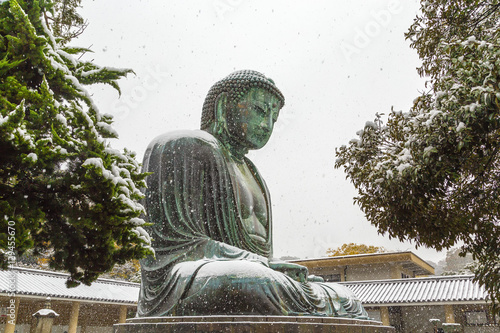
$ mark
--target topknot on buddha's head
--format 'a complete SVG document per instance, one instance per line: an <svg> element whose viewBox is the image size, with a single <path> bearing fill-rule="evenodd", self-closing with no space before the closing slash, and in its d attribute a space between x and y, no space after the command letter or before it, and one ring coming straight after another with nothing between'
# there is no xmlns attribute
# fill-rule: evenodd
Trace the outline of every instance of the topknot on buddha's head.
<svg viewBox="0 0 500 333"><path fill-rule="evenodd" d="M242 99L251 88L261 88L275 95L281 102L281 108L284 104L284 97L280 90L276 86L273 80L256 71L250 70L241 70L232 73L216 83L211 87L205 99L203 107L201 123L201 129L206 129L215 119L215 106L218 96L222 93L227 93L228 103L235 105L238 101Z"/></svg>

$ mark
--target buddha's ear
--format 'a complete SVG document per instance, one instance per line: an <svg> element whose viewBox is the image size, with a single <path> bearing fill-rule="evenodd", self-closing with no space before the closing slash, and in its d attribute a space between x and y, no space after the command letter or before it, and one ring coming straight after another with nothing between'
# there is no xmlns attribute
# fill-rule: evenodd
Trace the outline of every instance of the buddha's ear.
<svg viewBox="0 0 500 333"><path fill-rule="evenodd" d="M228 100L228 94L225 92L221 92L217 97L215 102L214 115L213 133L221 134L224 129L226 125L227 108Z"/></svg>

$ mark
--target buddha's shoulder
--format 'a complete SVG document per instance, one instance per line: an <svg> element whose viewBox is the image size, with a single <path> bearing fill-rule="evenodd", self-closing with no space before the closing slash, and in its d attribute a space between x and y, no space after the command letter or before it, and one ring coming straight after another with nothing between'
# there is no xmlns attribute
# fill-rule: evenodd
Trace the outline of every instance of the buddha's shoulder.
<svg viewBox="0 0 500 333"><path fill-rule="evenodd" d="M210 150L220 150L220 143L214 136L207 132L202 130L183 130L181 131L175 131L166 133L159 136L152 140L148 148L160 147L160 145L164 149L174 148L178 149L182 147L187 148L202 148Z"/></svg>

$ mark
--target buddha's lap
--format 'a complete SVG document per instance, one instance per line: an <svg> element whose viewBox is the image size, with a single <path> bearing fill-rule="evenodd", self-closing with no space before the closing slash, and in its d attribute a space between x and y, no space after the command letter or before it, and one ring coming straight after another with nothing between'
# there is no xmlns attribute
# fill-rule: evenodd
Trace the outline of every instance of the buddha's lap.
<svg viewBox="0 0 500 333"><path fill-rule="evenodd" d="M186 267L181 267L182 275L189 276L192 280L189 295L195 294L204 289L206 290L209 286L213 288L230 290L231 289L239 289L243 290L260 285L267 285L278 279L284 279L277 274L282 274L274 271L260 262L241 260L215 260L213 261L205 261L195 264L187 262L180 264ZM195 271L192 270L196 267Z"/></svg>
<svg viewBox="0 0 500 333"><path fill-rule="evenodd" d="M183 299L178 305L177 310L184 315L189 315L197 313L210 314L224 313L229 314L251 314L284 315L283 308L296 310L303 307L298 303L304 302L303 297L297 296L297 300L293 295L304 292L300 283L293 280L282 273L275 271L259 262L240 260L225 260L223 261L212 261L204 262L191 277L192 279L187 292ZM195 266L191 263L184 263L191 268Z"/></svg>
<svg viewBox="0 0 500 333"><path fill-rule="evenodd" d="M185 295L187 297L207 297L211 295L222 295L226 298L237 293L239 297L267 298L270 294L279 295L302 293L307 289L311 293L317 294L318 297L330 299L332 298L336 299L339 297L335 291L329 288L320 287L318 283L301 283L296 281L282 273L274 270L265 265L260 262L243 260L231 260L209 261L204 260L203 263L187 262L181 263L184 267L180 269L182 275L190 277L189 289Z"/></svg>
<svg viewBox="0 0 500 333"><path fill-rule="evenodd" d="M280 272L273 270L261 262L246 260L214 260L205 259L198 261L188 261L176 264L174 269L175 273L174 283L182 282L184 289L175 307L171 312L176 315L249 314L276 315L305 314L335 316L359 316L367 318L359 302L349 290L337 284L308 282L304 283L298 282Z"/></svg>

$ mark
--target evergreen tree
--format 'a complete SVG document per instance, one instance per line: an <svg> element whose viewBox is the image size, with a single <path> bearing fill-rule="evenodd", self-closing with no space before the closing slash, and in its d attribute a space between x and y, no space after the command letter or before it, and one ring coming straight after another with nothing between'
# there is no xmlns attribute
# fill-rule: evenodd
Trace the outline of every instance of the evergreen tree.
<svg viewBox="0 0 500 333"><path fill-rule="evenodd" d="M0 2L0 230L0 263L4 270L14 254L21 255L28 249L53 254L49 261L50 268L67 271L72 275L66 284L73 286L81 283L90 284L103 272L109 271L115 263L122 264L131 259L137 259L153 253L149 236L140 226L145 222L139 217L144 208L137 202L144 196L138 188L143 187L145 174L141 173L133 153L128 151L120 152L110 147L107 139L118 137L112 126L112 116L100 113L84 86L97 83L109 84L118 90L117 80L132 70L101 67L89 62L78 60L75 55L88 50L63 46L55 40L45 21L45 14L51 4L41 0L12 0Z"/></svg>
<svg viewBox="0 0 500 333"><path fill-rule="evenodd" d="M88 22L81 17L76 10L80 7L81 0L52 0L52 8L44 13L44 17L48 26L50 27L54 36L61 38L60 43L65 44L74 38L82 34L88 25Z"/></svg>
<svg viewBox="0 0 500 333"><path fill-rule="evenodd" d="M119 280L131 282L140 283L141 281L141 271L140 264L138 260L132 260L120 265L115 265L111 271L104 274L100 277Z"/></svg>
<svg viewBox="0 0 500 333"><path fill-rule="evenodd" d="M461 250L458 248L452 248L446 252L446 257L443 261L442 266L442 271L441 275L468 275L472 274L477 268L477 264L473 261L471 253L464 256L460 256Z"/></svg>
<svg viewBox="0 0 500 333"><path fill-rule="evenodd" d="M475 273L476 281L485 286L492 300L498 304L500 297L500 102L500 5L498 0L454 0L422 0L421 11L406 35L422 60L422 65L418 70L420 75L429 77L428 90L416 99L410 112L390 112L386 126L378 113L374 122L369 121L349 144L338 149L336 167L342 166L358 191L355 202L359 204L370 222L378 227L379 231L402 240L413 240L417 246L428 246L439 250L451 247L460 241L464 243L462 254L470 253L477 262Z"/></svg>

